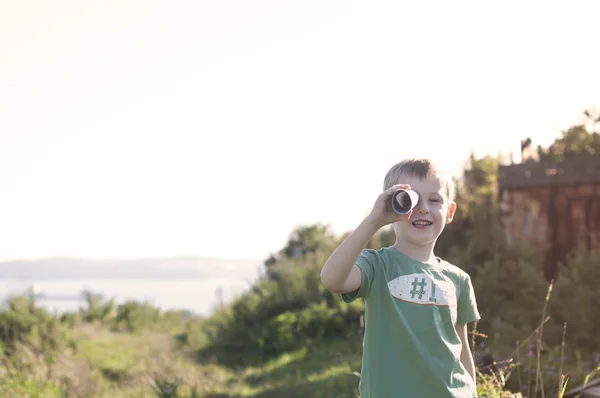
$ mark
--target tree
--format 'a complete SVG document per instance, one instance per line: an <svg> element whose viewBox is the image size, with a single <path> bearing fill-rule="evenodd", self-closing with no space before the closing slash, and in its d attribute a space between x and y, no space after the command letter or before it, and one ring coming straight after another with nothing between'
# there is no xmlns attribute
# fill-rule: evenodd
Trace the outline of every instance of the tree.
<svg viewBox="0 0 600 398"><path fill-rule="evenodd" d="M584 110L581 122L563 131L560 137L555 140L549 147L545 149L538 145L538 152L540 160L563 161L580 156L596 156L600 155L600 136L597 131L597 127L600 122L600 111L592 110Z"/></svg>
<svg viewBox="0 0 600 398"><path fill-rule="evenodd" d="M266 273L268 279L277 279L277 272L282 259L287 260L303 257L309 254L314 254L318 252L326 254L332 253L338 243L338 241L329 226L319 223L311 225L303 225L296 228L289 236L287 244L276 254L272 254L265 262Z"/></svg>
<svg viewBox="0 0 600 398"><path fill-rule="evenodd" d="M114 298L107 300L100 294L95 294L90 291L85 291L84 294L85 300L87 305L87 309L83 310L84 314L84 319L88 322L92 322L97 321L104 322L108 320L113 314L115 307L115 302Z"/></svg>
<svg viewBox="0 0 600 398"><path fill-rule="evenodd" d="M485 262L493 259L500 248L505 244L505 240L500 222L498 198L498 171L499 159L488 155L478 159L472 154L462 176L456 183L456 192L457 210L453 221L447 227L438 240L436 251L439 256L446 258L472 275L475 275L477 268Z"/></svg>

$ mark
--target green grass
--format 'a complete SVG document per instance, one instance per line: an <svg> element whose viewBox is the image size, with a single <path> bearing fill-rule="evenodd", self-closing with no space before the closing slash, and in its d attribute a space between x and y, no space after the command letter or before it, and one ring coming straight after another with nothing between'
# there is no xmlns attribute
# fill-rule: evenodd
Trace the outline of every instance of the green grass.
<svg viewBox="0 0 600 398"><path fill-rule="evenodd" d="M284 354L278 358L268 362L263 366L246 369L238 375L242 381L232 392L234 397L274 398L283 396L292 398L309 396L314 397L357 397L358 375L360 368L360 340L355 339L323 342L309 348L305 348Z"/></svg>
<svg viewBox="0 0 600 398"><path fill-rule="evenodd" d="M358 385L361 360L362 343L359 336L338 339L334 341L320 341L299 349L285 353L271 360L259 361L260 365L236 369L218 364L217 357L200 363L196 352L178 345L174 335L167 332L148 331L132 334L125 332L115 332L99 325L79 324L72 331L76 343L72 352L64 352L50 368L30 368L25 372L10 374L6 373L6 367L0 374L0 395L8 397L70 397L127 398L139 397L188 398L302 398L307 397L322 398L358 398ZM479 376L478 388L480 397L508 397L513 395L502 391L502 387L497 381ZM67 384L59 388L60 380L67 380ZM67 393L61 395L60 388Z"/></svg>
<svg viewBox="0 0 600 398"><path fill-rule="evenodd" d="M219 365L216 359L199 363L196 353L179 347L173 334L166 332L142 332L134 334L113 331L98 325L80 324L73 329L74 349L63 353L50 370L40 368L2 377L3 396L59 397L61 388L66 397L130 398L134 397L229 398L251 397L256 398L303 397L356 398L360 367L361 340L357 337L329 342L319 342L264 362L259 366L237 369Z"/></svg>

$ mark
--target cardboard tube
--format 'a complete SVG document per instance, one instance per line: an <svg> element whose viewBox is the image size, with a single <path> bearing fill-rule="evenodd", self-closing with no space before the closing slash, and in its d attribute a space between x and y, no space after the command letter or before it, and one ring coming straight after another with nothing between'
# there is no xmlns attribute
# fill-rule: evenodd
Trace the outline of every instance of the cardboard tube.
<svg viewBox="0 0 600 398"><path fill-rule="evenodd" d="M392 207L394 211L398 214L402 215L406 214L416 206L418 202L419 198L418 194L412 190L408 190L400 189L395 192L392 197Z"/></svg>

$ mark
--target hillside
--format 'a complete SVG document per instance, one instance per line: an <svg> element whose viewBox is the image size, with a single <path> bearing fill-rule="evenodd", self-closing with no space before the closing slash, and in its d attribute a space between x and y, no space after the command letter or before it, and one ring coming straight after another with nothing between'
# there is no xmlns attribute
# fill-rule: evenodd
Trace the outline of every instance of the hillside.
<svg viewBox="0 0 600 398"><path fill-rule="evenodd" d="M237 370L211 363L198 363L192 354L177 347L169 333L149 332L134 336L81 326L76 332L79 343L79 354L69 360L73 366L79 361L89 362L89 368L80 370L78 383L87 388L76 391L80 394L96 393L98 397L113 397L116 392L122 397L145 396L193 396L207 398L239 398L243 397L262 398L287 398L324 397L356 398L358 378L356 372L360 370L360 339L354 338L344 341L327 342L286 353L261 365ZM102 375L98 380L96 374Z"/></svg>

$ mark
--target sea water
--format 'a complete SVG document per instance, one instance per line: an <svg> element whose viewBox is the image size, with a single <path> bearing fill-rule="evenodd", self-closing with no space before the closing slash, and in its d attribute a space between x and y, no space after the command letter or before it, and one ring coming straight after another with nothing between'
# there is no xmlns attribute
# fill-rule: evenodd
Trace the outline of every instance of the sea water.
<svg viewBox="0 0 600 398"><path fill-rule="evenodd" d="M72 279L58 280L24 281L5 279L0 279L0 299L4 304L9 295L25 294L34 286L45 295L37 298L38 305L51 311L60 313L77 311L86 307L85 300L80 296L84 289L103 296L108 299L113 298L117 304L130 300L149 303L163 310L187 310L199 315L209 315L217 305L223 302L227 302L248 289L253 281L227 278L208 278L206 279L168 280L150 279L96 279L86 280Z"/></svg>

